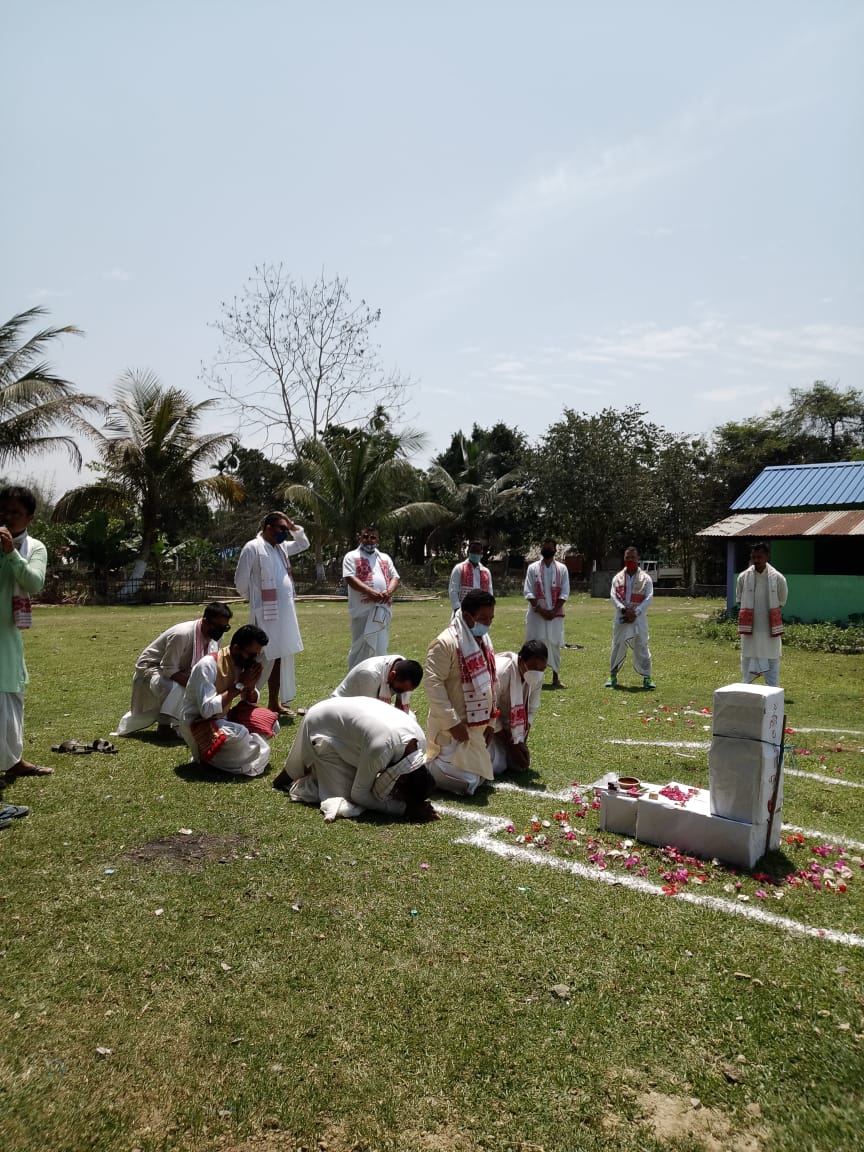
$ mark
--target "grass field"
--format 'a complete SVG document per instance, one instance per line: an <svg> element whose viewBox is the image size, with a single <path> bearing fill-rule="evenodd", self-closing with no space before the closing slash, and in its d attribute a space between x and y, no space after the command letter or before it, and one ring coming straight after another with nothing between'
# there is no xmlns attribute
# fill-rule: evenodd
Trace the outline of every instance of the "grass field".
<svg viewBox="0 0 864 1152"><path fill-rule="evenodd" d="M788 759L784 823L804 831L782 846L797 870L814 861L849 874L842 887L785 886L709 867L668 895L658 894L671 864L653 849L639 854L651 891L631 887L633 847L598 831L596 809L577 814L570 787L625 768L645 780L707 785L707 749L663 746L657 741L707 742L713 688L738 678L738 655L732 644L698 638L695 617L717 606L705 601L657 600L650 615L657 692L639 692L630 668L618 693L604 690L611 627L609 603L577 597L569 612L568 641L585 647L563 652L564 692L546 691L531 738L532 772L467 801L441 797L442 821L421 827L370 819L325 825L318 811L292 804L264 779L244 782L187 767L182 746L160 747L147 735L122 741L119 756L64 757L48 750L63 738L107 736L127 707L132 666L142 647L188 609L40 609L25 642L31 678L26 707L26 756L56 766L55 776L6 786L4 801L31 805L31 815L0 834L0 1015L0 1134L8 1152L47 1150L281 1152L309 1149L427 1152L702 1149L708 1152L839 1152L863 1147L864 949L856 944L864 927L864 735L798 732ZM792 727L864 731L864 657L787 651L780 670ZM306 650L298 659L299 705L321 698L342 678L349 640L345 606L310 602L298 606ZM397 604L390 649L418 658L449 615L441 603ZM492 635L499 651L522 643L524 604L500 600ZM274 741L273 763L279 766L293 739L288 727ZM427 710L422 688L414 697L421 722ZM562 835L563 811L576 836Z"/></svg>

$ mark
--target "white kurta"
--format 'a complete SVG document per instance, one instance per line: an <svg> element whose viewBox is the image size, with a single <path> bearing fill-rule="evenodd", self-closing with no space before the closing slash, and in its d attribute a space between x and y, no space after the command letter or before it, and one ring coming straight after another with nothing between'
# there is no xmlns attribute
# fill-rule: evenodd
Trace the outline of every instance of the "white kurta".
<svg viewBox="0 0 864 1152"><path fill-rule="evenodd" d="M624 573L625 591L623 600L616 595L615 582L619 577L620 573L613 577L610 599L615 609L615 615L613 621L613 636L610 657L610 674L615 677L624 664L628 647L632 647L634 668L638 676L650 678L652 674L652 660L649 644L649 634L647 616L647 609L653 599L653 583L650 579L646 582L647 592L643 601L638 604L631 604L632 586L638 571L632 575ZM635 620L630 623L622 618L622 613L627 606L634 608Z"/></svg>
<svg viewBox="0 0 864 1152"><path fill-rule="evenodd" d="M13 600L16 584L27 597L38 593L44 584L47 561L47 550L41 542L28 536L26 559L16 547L9 554L0 550L0 724L3 730L0 736L0 772L18 763L23 754L23 726L24 692L28 677L24 656L22 630L17 627L13 618Z"/></svg>
<svg viewBox="0 0 864 1152"><path fill-rule="evenodd" d="M219 728L226 733L227 739L206 764L232 774L254 777L264 773L270 759L270 746L262 736L250 732L242 725L219 717L223 707L221 694L216 692L217 661L208 655L193 667L184 695L183 708L179 731L191 751L193 762L199 762L199 750L190 726L197 719L214 719Z"/></svg>
<svg viewBox="0 0 864 1152"><path fill-rule="evenodd" d="M352 645L348 655L348 669L350 670L363 661L373 657L386 655L389 647L389 633L393 606L379 602L372 602L362 593L348 585L348 605L351 622ZM358 548L346 553L343 559L342 575L356 577L358 560L368 561L372 575L371 587L378 592L386 591L389 581L382 568L381 560L388 566L390 578L400 578L391 557L377 549L371 556Z"/></svg>
<svg viewBox="0 0 864 1152"><path fill-rule="evenodd" d="M248 600L250 605L250 622L263 629L268 637L268 643L261 656L269 667L265 667L268 676L273 662L277 659L281 660L280 677L280 698L287 703L296 696L296 683L293 656L304 649L297 620L293 580L289 573L287 559L308 549L311 545L302 527L298 526L291 540L279 545L265 544L277 592L278 619L264 620L257 542L251 540L242 548L235 574L235 585L239 594Z"/></svg>
<svg viewBox="0 0 864 1152"><path fill-rule="evenodd" d="M399 816L405 813L405 803L388 798L381 800L372 790L377 775L389 765L404 758L406 745L417 739L419 751L425 750L425 737L417 722L406 714L379 701L362 697L330 698L312 706L305 716L285 764L285 770L295 782L303 782L299 787L291 789L292 798L316 803L316 788L310 788L310 776L317 789L317 803L341 798L347 804ZM357 815L348 809L342 809L342 815Z"/></svg>
<svg viewBox="0 0 864 1152"><path fill-rule="evenodd" d="M535 599L540 606L550 611L556 606L552 594L553 576L557 566L559 583L559 599L566 600L570 595L569 575L565 565L557 561L547 564L542 560L529 564L524 583L523 594L526 599ZM547 645L549 666L556 676L560 670L560 651L564 644L564 616L548 620L538 614L530 604L526 616L526 641L534 639L541 640ZM541 583L542 597L537 596L537 583L539 577Z"/></svg>
<svg viewBox="0 0 864 1152"><path fill-rule="evenodd" d="M769 572L760 573L754 570L753 634L740 635L742 677L748 682L749 678L764 674L766 684L777 685L782 646L782 636L771 636L769 613ZM777 571L777 593L780 608L784 606L788 597L788 585L784 576ZM737 578L736 592L737 600L740 604L745 573L741 572Z"/></svg>
<svg viewBox="0 0 864 1152"><path fill-rule="evenodd" d="M181 719L185 687L172 679L175 674L182 673L189 677L193 664L195 633L200 621L193 620L177 624L164 631L141 653L135 665L130 708L118 724L117 730L110 735L126 736L144 729L157 722L176 725ZM218 642L208 639L205 653L218 651Z"/></svg>
<svg viewBox="0 0 864 1152"><path fill-rule="evenodd" d="M448 591L451 606L454 612L460 608L461 602L469 590L481 588L481 573L486 573L488 580L488 590L490 594L494 594L491 572L482 564L472 565L472 584L470 589L462 585L462 572L464 561L454 567L451 572Z"/></svg>
<svg viewBox="0 0 864 1152"><path fill-rule="evenodd" d="M365 697L375 699L382 699L380 694L382 683L395 663L404 659L400 654L389 654L368 659L354 666L343 680L331 694L335 698ZM410 698L411 692L402 694ZM396 693L389 692L391 698Z"/></svg>

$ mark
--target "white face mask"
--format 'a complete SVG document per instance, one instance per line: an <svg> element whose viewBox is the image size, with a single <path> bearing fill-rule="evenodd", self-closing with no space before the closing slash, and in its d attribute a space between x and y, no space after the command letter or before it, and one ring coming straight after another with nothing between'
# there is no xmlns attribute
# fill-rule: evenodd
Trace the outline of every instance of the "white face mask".
<svg viewBox="0 0 864 1152"><path fill-rule="evenodd" d="M531 686L542 684L544 679L544 671L527 669L523 674L523 681Z"/></svg>

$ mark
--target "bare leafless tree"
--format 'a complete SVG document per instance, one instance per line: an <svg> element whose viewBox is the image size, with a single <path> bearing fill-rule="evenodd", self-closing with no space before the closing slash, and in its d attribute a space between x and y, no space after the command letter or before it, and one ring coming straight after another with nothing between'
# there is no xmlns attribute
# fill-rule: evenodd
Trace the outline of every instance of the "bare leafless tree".
<svg viewBox="0 0 864 1152"><path fill-rule="evenodd" d="M328 281L323 274L310 285L293 279L281 264L256 266L241 295L229 303L223 302L221 316L214 324L223 341L213 362L202 371L212 390L225 396L241 417L244 430L260 433L264 447L278 457L288 450L295 459L305 441L317 442L326 426L335 423L346 425L366 422L382 406L392 417L400 413L408 381L397 372L385 372L372 334L381 314L363 301L353 304L346 282L338 276Z"/></svg>

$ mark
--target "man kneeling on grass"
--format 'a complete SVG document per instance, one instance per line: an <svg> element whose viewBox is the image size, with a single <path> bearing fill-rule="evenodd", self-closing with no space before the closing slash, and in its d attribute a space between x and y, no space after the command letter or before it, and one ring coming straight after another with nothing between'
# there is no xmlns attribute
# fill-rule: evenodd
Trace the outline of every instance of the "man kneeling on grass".
<svg viewBox="0 0 864 1152"><path fill-rule="evenodd" d="M237 630L230 645L201 659L192 669L185 692L180 732L191 751L194 763L203 763L233 774L254 777L264 773L270 758L269 739L280 730L276 712L258 706L258 685L265 671L260 659L261 652L268 642L267 634L255 625L245 625Z"/></svg>
<svg viewBox="0 0 864 1152"><path fill-rule="evenodd" d="M338 817L355 818L367 809L415 821L437 820L437 814L428 799L433 787L433 778L425 766L425 740L423 731L411 716L369 697L329 698L309 708L282 771L274 781L274 787L287 790L292 800L319 805L328 823Z"/></svg>
<svg viewBox="0 0 864 1152"><path fill-rule="evenodd" d="M508 770L525 771L530 767L530 755L527 740L539 703L548 656L547 646L542 640L533 639L525 642L519 652L502 652L495 655L497 679L496 696L498 714L494 722L496 730L488 746L494 774L498 776Z"/></svg>
<svg viewBox="0 0 864 1152"><path fill-rule="evenodd" d="M331 695L336 698L367 697L389 704L409 714L411 694L420 684L423 674L422 665L397 654L369 658L355 665Z"/></svg>

